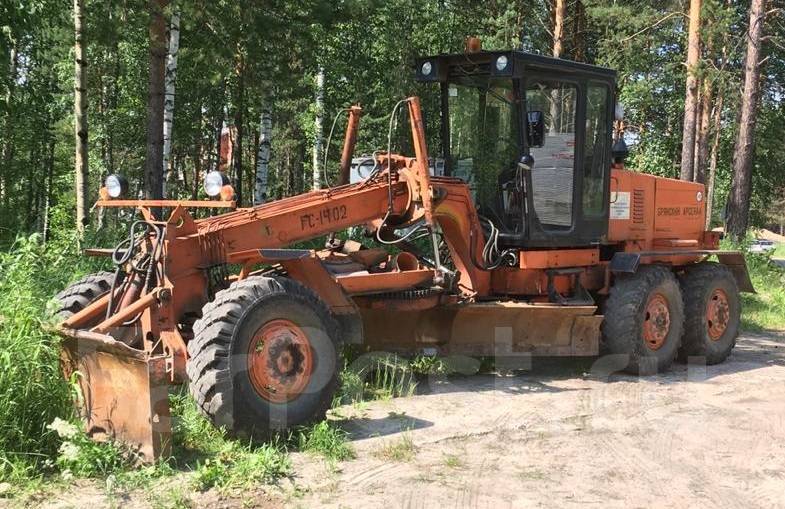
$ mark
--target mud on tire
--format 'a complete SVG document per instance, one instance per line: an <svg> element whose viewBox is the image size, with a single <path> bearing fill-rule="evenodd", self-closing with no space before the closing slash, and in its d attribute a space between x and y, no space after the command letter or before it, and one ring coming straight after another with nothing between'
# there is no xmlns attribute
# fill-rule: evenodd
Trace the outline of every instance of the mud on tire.
<svg viewBox="0 0 785 509"><path fill-rule="evenodd" d="M680 287L674 275L668 268L660 266L648 266L640 268L636 274L617 277L604 307L604 319L602 324L603 348L605 354L627 355L628 359L625 371L634 374L648 375L667 370L671 365L678 352L684 325L684 310Z"/></svg>
<svg viewBox="0 0 785 509"><path fill-rule="evenodd" d="M309 289L292 280L285 278L253 277L236 283L217 294L215 299L204 306L203 315L194 325L194 338L187 344L190 358L186 368L190 382L190 391L202 412L218 427L223 427L233 435L265 439L271 432L321 419L329 407L338 384L338 325L324 302ZM259 381L260 369L256 354L263 355L267 362L262 364L262 376L269 376L272 385L281 380L301 379L304 370L310 371L301 391L286 401ZM286 332L281 336L263 336L264 332L281 324L289 324L308 338L304 345L300 342L296 348L286 342ZM292 371L280 370L273 359L277 356L280 361L282 349Z"/></svg>
<svg viewBox="0 0 785 509"><path fill-rule="evenodd" d="M686 363L690 357L703 358L708 365L718 364L727 359L734 347L738 336L741 311L741 302L738 287L734 276L728 268L719 264L706 262L687 269L680 279L684 301L686 315L685 330L679 355L679 360Z"/></svg>

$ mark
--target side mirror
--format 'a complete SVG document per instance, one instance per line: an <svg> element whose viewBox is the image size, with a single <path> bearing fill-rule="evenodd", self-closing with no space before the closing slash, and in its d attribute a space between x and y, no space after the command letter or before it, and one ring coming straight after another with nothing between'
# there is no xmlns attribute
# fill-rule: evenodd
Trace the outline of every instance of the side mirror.
<svg viewBox="0 0 785 509"><path fill-rule="evenodd" d="M531 111L527 113L527 136L528 146L531 148L539 148L544 146L545 130L545 126L544 115L542 111Z"/></svg>
<svg viewBox="0 0 785 509"><path fill-rule="evenodd" d="M533 156L529 154L524 154L521 158L518 163L518 167L523 171L531 171L535 164L535 160Z"/></svg>
<svg viewBox="0 0 785 509"><path fill-rule="evenodd" d="M516 180L516 185L519 190L524 190L526 186L526 179L525 174L533 169L535 162L534 157L528 154L522 156L517 165Z"/></svg>

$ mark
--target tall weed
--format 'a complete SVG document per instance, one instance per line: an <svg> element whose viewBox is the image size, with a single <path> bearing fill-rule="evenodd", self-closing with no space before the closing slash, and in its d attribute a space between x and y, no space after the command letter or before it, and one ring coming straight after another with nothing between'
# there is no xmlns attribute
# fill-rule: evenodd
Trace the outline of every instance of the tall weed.
<svg viewBox="0 0 785 509"><path fill-rule="evenodd" d="M71 413L69 388L61 375L59 363L59 338L46 331L49 320L49 304L53 296L70 282L89 270L93 262L79 258L76 242L70 239L51 242L45 246L37 234L27 238L19 238L8 251L0 252L0 479L35 474L43 463L53 460L57 455L59 439L47 426L57 417L68 417Z"/></svg>

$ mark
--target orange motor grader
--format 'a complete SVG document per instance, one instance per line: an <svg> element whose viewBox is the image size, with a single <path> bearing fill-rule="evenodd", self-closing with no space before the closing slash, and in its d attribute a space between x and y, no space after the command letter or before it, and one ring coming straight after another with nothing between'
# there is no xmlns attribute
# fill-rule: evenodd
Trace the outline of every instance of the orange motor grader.
<svg viewBox="0 0 785 509"><path fill-rule="evenodd" d="M621 356L620 369L643 374L666 370L676 357L697 357L710 364L723 361L735 346L740 316L740 291L753 291L742 255L719 250L719 234L705 231L706 210L703 185L636 173L624 168L625 146L615 123L615 73L607 69L514 51L478 52L423 58L415 64L418 81L436 83L441 89L440 163L430 160L419 99L412 97L399 102L390 119L407 112L414 154L410 157L381 150L370 157L369 172L350 183L360 108L350 108L339 185L249 208L235 207L233 190L221 173L207 174L205 188L212 201L143 201L122 199L127 186L121 176L108 177L98 207L136 207L142 214L130 227L128 238L112 250L88 249L88 254L112 256L117 270L88 276L59 294L65 372L78 379L83 395L79 402L89 432L97 438L111 436L133 445L146 460L168 453L170 432L167 392L170 384L187 383L200 409L213 423L239 435L261 436L322 417L338 385L341 345L348 342L373 351L481 356ZM227 207L225 213L195 220L189 209ZM323 250L298 249L292 245L328 236ZM340 240L335 234L353 227L366 233L358 240ZM432 175L430 167L443 162L443 175Z"/></svg>

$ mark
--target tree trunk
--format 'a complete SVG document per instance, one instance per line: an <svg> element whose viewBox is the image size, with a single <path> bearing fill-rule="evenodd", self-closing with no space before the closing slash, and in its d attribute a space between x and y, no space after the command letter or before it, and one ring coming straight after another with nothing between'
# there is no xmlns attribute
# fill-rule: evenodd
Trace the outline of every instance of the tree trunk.
<svg viewBox="0 0 785 509"><path fill-rule="evenodd" d="M172 149L172 141L173 121L175 102L175 88L177 67L179 46L180 27L180 17L178 12L172 13L169 32L169 45L166 59L165 82L163 140L163 161L162 165L163 177L162 185L163 187L162 195L167 196L167 185L171 178L171 171L170 164Z"/></svg>
<svg viewBox="0 0 785 509"><path fill-rule="evenodd" d="M323 131L324 99L325 77L323 68L320 67L316 76L316 80L315 107L316 105L314 128L314 141L312 159L312 168L313 172L312 177L312 186L314 190L321 188L320 184L322 171Z"/></svg>
<svg viewBox="0 0 785 509"><path fill-rule="evenodd" d="M26 185L26 204L24 208L25 214L24 226L27 231L33 230L33 225L36 214L34 201L36 188L36 180L35 175L30 175L25 179ZM36 168L38 165L38 143L31 143L28 159L28 168Z"/></svg>
<svg viewBox="0 0 785 509"><path fill-rule="evenodd" d="M163 138L164 116L165 69L167 51L166 38L166 31L167 27L164 12L168 4L168 0L149 0L149 13L150 17L149 32L149 69L147 119L147 144L145 166L145 196L149 199L161 199L163 195Z"/></svg>
<svg viewBox="0 0 785 509"><path fill-rule="evenodd" d="M191 200L198 200L199 185L200 181L200 176L202 169L202 159L201 142L195 144L194 151L194 170L191 194Z"/></svg>
<svg viewBox="0 0 785 509"><path fill-rule="evenodd" d="M0 176L0 195L4 209L8 210L10 203L10 197L12 193L9 188L12 181L11 176L11 170L14 150L13 143L13 105L14 93L17 77L19 58L18 52L16 46L16 41L13 41L10 51L10 62L8 80L8 85L5 99L4 132L2 144L2 160L4 170Z"/></svg>
<svg viewBox="0 0 785 509"><path fill-rule="evenodd" d="M554 28L553 33L553 41L552 56L556 58L560 58L563 52L564 38L564 27L566 8L566 0L555 0L553 15L553 24Z"/></svg>
<svg viewBox="0 0 785 509"><path fill-rule="evenodd" d="M697 110L698 106L698 81L697 74L700 55L700 28L701 0L691 0L690 4L688 50L686 63L687 71L685 106L680 177L682 180L693 181L694 175L695 138Z"/></svg>
<svg viewBox="0 0 785 509"><path fill-rule="evenodd" d="M233 164L233 147L234 143L231 130L225 121L224 121L220 131L219 142L219 156L217 169L227 175Z"/></svg>
<svg viewBox="0 0 785 509"><path fill-rule="evenodd" d="M209 165L208 171L216 170L225 172L226 168L223 164L224 136L228 129L226 124L227 112L226 108L224 107L217 111L214 123L215 142L214 147L214 152L212 152L213 147L211 145L211 151L208 158L208 167ZM223 93L225 89L222 89L221 97L224 97Z"/></svg>
<svg viewBox="0 0 785 509"><path fill-rule="evenodd" d="M119 46L118 35L114 35L112 51L114 55L113 70L112 89L109 108L111 112L116 112L118 105L120 90L119 82L122 69L121 66ZM115 136L114 122L112 121L107 126L107 172L111 174L115 173L114 150L114 134Z"/></svg>
<svg viewBox="0 0 785 509"><path fill-rule="evenodd" d="M723 103L723 96L722 89L718 89L717 98L714 108L713 119L714 136L709 159L709 172L708 181L706 185L706 208L707 212L706 219L706 229L711 228L711 223L715 192L714 190L719 149L721 137L721 122Z"/></svg>
<svg viewBox="0 0 785 509"><path fill-rule="evenodd" d="M261 113L259 143L257 155L257 162L255 178L254 205L259 205L267 202L268 192L268 188L269 166L271 150L272 122L271 113L265 104Z"/></svg>
<svg viewBox="0 0 785 509"><path fill-rule="evenodd" d="M304 165L307 155L307 144L303 141L298 141L296 147L296 157L294 162L295 178L295 190L293 194L297 195L306 191L305 163ZM304 138L302 131L298 127L295 131L296 140L303 140Z"/></svg>
<svg viewBox="0 0 785 509"><path fill-rule="evenodd" d="M587 57L586 38L586 31L587 25L586 10L582 0L576 0L574 11L573 30L573 60L580 62L585 62Z"/></svg>
<svg viewBox="0 0 785 509"><path fill-rule="evenodd" d="M709 154L708 139L712 116L712 83L706 76L703 80L701 92L701 100L699 108L699 116L700 122L696 121L696 145L694 159L694 181L700 183L705 183L706 165Z"/></svg>
<svg viewBox="0 0 785 509"><path fill-rule="evenodd" d="M98 84L93 88L99 92L98 102L99 110L99 117L101 128L105 134L101 139L100 145L101 147L101 160L102 164L100 168L98 177L99 183L104 183L107 175L106 171L109 166L108 143L109 143L107 115L109 95L107 80L106 76L100 75L100 70L97 77ZM105 208L101 206L98 210L95 229L99 231L103 229L105 216Z"/></svg>
<svg viewBox="0 0 785 509"><path fill-rule="evenodd" d="M87 210L87 200L89 171L88 150L87 83L83 28L84 24L84 0L74 0L74 12L75 44L74 48L75 60L75 96L74 100L75 134L75 180L76 202L76 227L78 232L82 233L88 221Z"/></svg>
<svg viewBox="0 0 785 509"><path fill-rule="evenodd" d="M284 181L285 185L283 193L283 196L290 196L293 194L294 184L294 180L291 159L291 152L292 148L288 146L286 150L285 157L283 167L285 177Z"/></svg>
<svg viewBox="0 0 785 509"><path fill-rule="evenodd" d="M561 58L564 44L564 27L566 8L566 0L555 0L553 7L553 39L552 56L555 58ZM556 124L561 118L561 95L559 89L554 89L551 93L549 112L552 120L549 133L552 135L559 131L560 126ZM481 110L484 111L484 104Z"/></svg>
<svg viewBox="0 0 785 509"><path fill-rule="evenodd" d="M236 146L234 156L235 182L234 187L236 194L237 205L241 207L243 194L243 146L245 94L245 64L243 56L241 52L238 56L237 72L238 78L237 101L234 118L234 122L236 131Z"/></svg>
<svg viewBox="0 0 785 509"><path fill-rule="evenodd" d="M47 165L47 171L45 191L45 200L43 218L42 236L44 243L48 240L49 236L50 223L49 216L52 203L53 193L53 182L55 159L56 138L52 134L49 144L49 151Z"/></svg>
<svg viewBox="0 0 785 509"><path fill-rule="evenodd" d="M747 40L747 51L745 64L744 85L741 101L740 122L733 158L733 175L729 199L729 216L727 228L732 239L739 241L743 239L748 228L752 170L752 160L754 149L754 135L757 119L761 66L760 62L763 27L765 16L765 0L752 0Z"/></svg>

